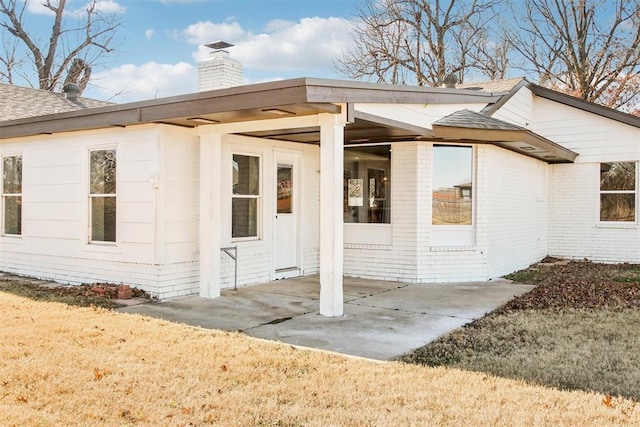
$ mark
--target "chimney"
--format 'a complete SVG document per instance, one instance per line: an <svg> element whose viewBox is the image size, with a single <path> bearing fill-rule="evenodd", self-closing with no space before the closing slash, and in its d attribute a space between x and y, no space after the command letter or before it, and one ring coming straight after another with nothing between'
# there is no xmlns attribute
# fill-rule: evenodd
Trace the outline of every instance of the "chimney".
<svg viewBox="0 0 640 427"><path fill-rule="evenodd" d="M80 91L80 88L78 84L74 83L67 83L63 86L62 91L65 95L67 99L73 102L76 102Z"/></svg>
<svg viewBox="0 0 640 427"><path fill-rule="evenodd" d="M198 63L197 69L198 75L198 91L203 91L226 88L234 86L238 86L242 84L242 76L243 72L241 63L231 58L227 49L233 45L223 41L219 41L205 45L213 50L206 59Z"/></svg>

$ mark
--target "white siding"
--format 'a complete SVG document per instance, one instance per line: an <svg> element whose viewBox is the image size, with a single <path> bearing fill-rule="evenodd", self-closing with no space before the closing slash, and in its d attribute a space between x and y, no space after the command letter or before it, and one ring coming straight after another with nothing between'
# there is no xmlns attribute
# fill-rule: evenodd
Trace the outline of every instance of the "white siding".
<svg viewBox="0 0 640 427"><path fill-rule="evenodd" d="M536 132L580 154L574 164L550 165L549 204L549 236L548 253L553 256L607 262L640 262L640 235L637 223L620 225L599 223L599 162L640 161L640 129L552 101L536 97L535 102Z"/></svg>
<svg viewBox="0 0 640 427"><path fill-rule="evenodd" d="M194 231L189 235L191 256L177 256L164 248L158 243L174 243L174 238L163 240L165 235L174 235L177 226L169 221L166 234L160 218L158 200L172 202L177 196L192 193L197 183L182 171L172 170L164 175L171 167L161 168L162 142L166 135L169 155L195 167L197 176L197 143L191 130L183 129L177 130L164 126L140 126L128 128L33 137L3 143L0 147L1 154L21 154L23 158L23 228L21 237L0 237L0 270L73 284L97 282L127 283L163 297L193 293L198 283L196 257L193 253ZM88 244L89 215L88 210L88 155L90 149L117 148L117 244ZM194 228L194 201L192 196L189 207L182 215L189 216L190 227ZM166 198L164 194L173 183L180 183Z"/></svg>
<svg viewBox="0 0 640 427"><path fill-rule="evenodd" d="M356 104L355 109L362 112L422 127L431 129L433 123L443 117L463 109L467 109L473 111L478 112L486 106L486 103L466 104L421 104L417 105L411 104L375 104Z"/></svg>
<svg viewBox="0 0 640 427"><path fill-rule="evenodd" d="M527 88L523 87L510 98L492 117L501 120L505 121L527 128L532 128L534 117L534 104L532 92Z"/></svg>
<svg viewBox="0 0 640 427"><path fill-rule="evenodd" d="M164 190L159 193L163 199L157 200L158 208L157 212L159 225L164 225L158 231L159 247L158 262L164 263L185 262L193 261L198 259L198 237L199 193L199 138L194 134L186 137L175 128L169 128L163 133L161 148L162 170L157 179L157 185ZM193 292L198 291L198 285L194 283Z"/></svg>
<svg viewBox="0 0 640 427"><path fill-rule="evenodd" d="M219 201L222 210L221 231L221 247L238 246L238 286L273 280L275 272L273 256L274 243L274 225L276 201L274 149L292 150L300 154L302 162L299 166L302 172L300 176L302 181L300 188L301 206L301 244L299 261L302 274L314 274L318 272L319 236L319 146L307 144L298 144L232 135L225 135L223 139L222 156L222 185L213 199ZM231 236L231 200L232 156L235 153L261 156L261 216L260 220L261 238L253 240L234 240ZM232 287L234 280L234 261L221 251L221 286L225 288Z"/></svg>
<svg viewBox="0 0 640 427"><path fill-rule="evenodd" d="M532 130L549 139L569 149L579 153L576 163L602 162L631 160L635 161L640 160L640 129L552 101L536 97L534 106L535 116L535 126Z"/></svg>

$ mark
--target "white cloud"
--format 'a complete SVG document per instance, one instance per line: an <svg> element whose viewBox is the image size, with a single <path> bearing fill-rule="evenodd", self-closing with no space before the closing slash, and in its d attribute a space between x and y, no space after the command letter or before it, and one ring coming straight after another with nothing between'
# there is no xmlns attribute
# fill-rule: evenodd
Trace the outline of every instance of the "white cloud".
<svg viewBox="0 0 640 427"><path fill-rule="evenodd" d="M153 29L147 29L145 32L145 38L149 40L155 35L155 30Z"/></svg>
<svg viewBox="0 0 640 427"><path fill-rule="evenodd" d="M26 0L27 9L30 13L44 15L54 15L54 13L43 5L41 0ZM52 2L54 6L59 5L57 1Z"/></svg>
<svg viewBox="0 0 640 427"><path fill-rule="evenodd" d="M113 102L131 102L195 92L197 88L196 77L196 69L194 65L182 62L175 64L162 64L154 62L148 62L142 65L127 64L108 70L93 74L91 82L92 86L85 91L84 96L100 99L108 99Z"/></svg>
<svg viewBox="0 0 640 427"><path fill-rule="evenodd" d="M122 6L115 1L111 0L99 0L96 4L97 9L104 13L114 13L112 14L120 13L124 13L125 7Z"/></svg>
<svg viewBox="0 0 640 427"><path fill-rule="evenodd" d="M331 68L334 60L353 44L349 29L352 22L341 18L315 18L304 18L297 22L274 20L268 23L262 33L254 34L245 30L235 21L221 23L201 22L192 25L183 31L183 35L189 43L200 45L218 40L223 40L235 45L230 52L232 57L242 63L244 68L277 73L283 71L304 71L311 72L316 68ZM199 46L193 56L196 61L203 59L208 55L209 49Z"/></svg>
<svg viewBox="0 0 640 427"><path fill-rule="evenodd" d="M352 22L341 18L315 18L303 18L297 22L278 20L270 21L258 35L245 29L232 17L221 23L198 22L175 34L189 44L199 46L193 53L194 63L163 64L151 62L141 65L128 64L92 75L92 86L83 95L100 99L109 99L115 102L127 102L193 92L197 90L196 62L206 58L211 50L200 45L220 40L234 44L230 51L232 57L242 63L244 70L244 83L253 83L305 76L314 77L332 77L333 61L352 45L353 41L348 31ZM148 38L154 35L148 30L144 33Z"/></svg>
<svg viewBox="0 0 640 427"><path fill-rule="evenodd" d="M202 21L191 25L182 31L182 36L185 37L188 43L196 45L200 45L220 40L231 42L234 40L241 40L247 37L248 33L236 22L225 22L217 24L208 21L203 23Z"/></svg>
<svg viewBox="0 0 640 427"><path fill-rule="evenodd" d="M126 8L122 6L114 0L98 0L96 3L96 9L103 13L112 14L117 14L124 13ZM53 16L54 12L44 6L42 0L26 0L27 10L31 13L36 14ZM85 2L69 2L65 8L65 14L76 17L84 16L87 6ZM52 6L58 7L60 1L52 1ZM73 7L77 7L74 10ZM80 3L85 3L81 5Z"/></svg>
<svg viewBox="0 0 640 427"><path fill-rule="evenodd" d="M270 21L265 25L264 32L269 33L295 25L295 22L289 21L287 20L275 19Z"/></svg>

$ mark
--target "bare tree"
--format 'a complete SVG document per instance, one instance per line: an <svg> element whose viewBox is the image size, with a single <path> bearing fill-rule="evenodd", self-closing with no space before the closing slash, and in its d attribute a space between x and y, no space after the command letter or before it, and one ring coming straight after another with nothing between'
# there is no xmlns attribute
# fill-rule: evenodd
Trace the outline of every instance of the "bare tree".
<svg viewBox="0 0 640 427"><path fill-rule="evenodd" d="M0 63L0 77L10 83L14 83L15 78L22 78L34 87L51 91L57 90L62 83L63 75L69 73L65 83L72 82L79 84L81 93L86 87L91 77L91 67L101 55L112 51L113 38L120 24L118 14L100 11L100 0L86 0L84 9L74 11L66 10L68 0L40 0L42 5L50 14L53 22L45 42L40 42L36 29L29 29L27 19L28 2L23 0L0 0L0 27L6 32L3 36L4 44L3 59ZM31 78L35 71L37 75L37 83ZM13 37L13 42L8 40Z"/></svg>
<svg viewBox="0 0 640 427"><path fill-rule="evenodd" d="M358 22L351 32L356 43L354 48L346 53L336 64L337 70L351 78L372 80L397 84L440 85L447 74L456 74L462 83L467 73L474 69L492 76L506 73L506 62L502 70L495 71L490 63L479 65L478 61L485 59L483 54L476 52L476 47L484 44L486 53L489 45L486 39L488 32L484 29L495 15L495 8L502 0L366 0L358 9Z"/></svg>
<svg viewBox="0 0 640 427"><path fill-rule="evenodd" d="M628 109L637 104L640 87L635 76L640 67L640 0L530 0L513 7L514 25L507 33L507 39L522 61L520 69L537 74L540 84L559 90L589 101L600 103L613 108Z"/></svg>
<svg viewBox="0 0 640 427"><path fill-rule="evenodd" d="M507 77L507 73L510 68L510 55L511 51L510 44L507 40L500 35L497 34L492 37L486 36L476 38L473 44L469 44L468 54L472 68L476 69L484 76L491 80L503 79ZM489 32L485 27L482 30L483 33ZM502 27L496 28L500 32Z"/></svg>

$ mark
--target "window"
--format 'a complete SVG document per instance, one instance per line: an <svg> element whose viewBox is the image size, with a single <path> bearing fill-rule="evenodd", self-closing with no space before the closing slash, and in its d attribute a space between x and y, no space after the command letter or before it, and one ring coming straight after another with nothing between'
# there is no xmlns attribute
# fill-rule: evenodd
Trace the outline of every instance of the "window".
<svg viewBox="0 0 640 427"><path fill-rule="evenodd" d="M390 191L391 186L390 179L391 149L390 145L345 147L344 154L344 192L343 201L344 223L390 223L391 202Z"/></svg>
<svg viewBox="0 0 640 427"><path fill-rule="evenodd" d="M111 149L109 150L98 150L90 152L90 189L89 193L90 205L90 241L95 242L116 242L116 150Z"/></svg>
<svg viewBox="0 0 640 427"><path fill-rule="evenodd" d="M232 238L257 238L259 231L258 223L259 221L260 197L260 158L256 156L233 154L232 223Z"/></svg>
<svg viewBox="0 0 640 427"><path fill-rule="evenodd" d="M473 186L472 178L473 174L472 147L452 146L433 146L433 182L432 205L432 225L472 225L472 195Z"/></svg>
<svg viewBox="0 0 640 427"><path fill-rule="evenodd" d="M630 222L635 221L636 191L636 163L632 162L616 162L612 163L600 163L600 221L611 221Z"/></svg>
<svg viewBox="0 0 640 427"><path fill-rule="evenodd" d="M22 156L4 156L2 165L3 173L2 198L3 212L3 222L2 233L5 235L21 235L22 215Z"/></svg>
<svg viewBox="0 0 640 427"><path fill-rule="evenodd" d="M288 165L278 164L277 169L277 214L282 214L293 213L293 165Z"/></svg>

